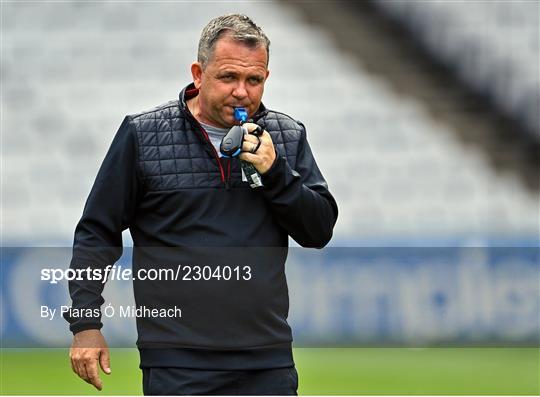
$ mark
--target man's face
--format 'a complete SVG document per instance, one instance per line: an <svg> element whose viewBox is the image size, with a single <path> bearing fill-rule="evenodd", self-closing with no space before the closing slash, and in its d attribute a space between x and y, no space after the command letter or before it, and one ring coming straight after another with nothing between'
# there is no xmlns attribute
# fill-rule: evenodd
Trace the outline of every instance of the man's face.
<svg viewBox="0 0 540 397"><path fill-rule="evenodd" d="M191 69L195 85L199 90L197 115L201 122L220 127L226 128L238 124L234 118L234 107L245 107L250 117L259 108L264 90L264 84L269 74L267 67L267 50L262 46L251 48L242 43L237 42L226 36L219 39L215 45L213 55L209 60L204 71L199 62L193 63Z"/></svg>

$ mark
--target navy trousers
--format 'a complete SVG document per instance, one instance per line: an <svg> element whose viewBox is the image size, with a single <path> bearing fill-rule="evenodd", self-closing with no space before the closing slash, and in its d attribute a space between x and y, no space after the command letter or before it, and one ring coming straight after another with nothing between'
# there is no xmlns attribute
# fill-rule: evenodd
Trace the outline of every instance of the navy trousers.
<svg viewBox="0 0 540 397"><path fill-rule="evenodd" d="M155 367L151 368L143 368L143 389L144 395L297 395L298 383L298 377L295 367L274 369L256 370L203 370L195 369Z"/></svg>

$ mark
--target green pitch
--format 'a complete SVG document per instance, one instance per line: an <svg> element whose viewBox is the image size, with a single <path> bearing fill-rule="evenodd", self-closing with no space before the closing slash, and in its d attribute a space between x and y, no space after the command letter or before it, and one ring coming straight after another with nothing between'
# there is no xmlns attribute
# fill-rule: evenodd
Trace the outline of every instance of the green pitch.
<svg viewBox="0 0 540 397"><path fill-rule="evenodd" d="M313 348L295 350L294 354L300 378L299 394L342 394L495 394L540 395L540 348L440 348L418 349L390 348ZM1 356L0 381L0 393L15 395L50 394L121 395L142 394L140 372L138 368L138 352L133 349L112 349L112 375L101 374L104 380L104 390L100 393L74 375L68 362L67 349L3 349Z"/></svg>

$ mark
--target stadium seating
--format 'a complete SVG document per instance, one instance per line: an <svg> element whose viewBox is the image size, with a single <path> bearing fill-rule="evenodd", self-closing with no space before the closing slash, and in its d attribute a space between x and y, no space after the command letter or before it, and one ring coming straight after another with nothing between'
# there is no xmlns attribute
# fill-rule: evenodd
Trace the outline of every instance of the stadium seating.
<svg viewBox="0 0 540 397"><path fill-rule="evenodd" d="M374 0L374 4L393 18L406 26L420 43L435 57L454 71L459 78L477 92L489 98L500 110L521 123L525 130L536 140L540 140L540 71L539 67L540 51L540 32L539 28L540 10L540 2L527 0L511 1L402 1Z"/></svg>

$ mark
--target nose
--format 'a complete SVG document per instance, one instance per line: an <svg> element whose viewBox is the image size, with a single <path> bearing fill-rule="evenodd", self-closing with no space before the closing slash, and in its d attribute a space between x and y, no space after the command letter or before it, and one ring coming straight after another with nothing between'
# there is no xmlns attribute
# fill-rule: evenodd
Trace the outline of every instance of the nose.
<svg viewBox="0 0 540 397"><path fill-rule="evenodd" d="M231 95L237 99L242 99L248 96L247 91L244 83L243 82L239 82L234 89Z"/></svg>

